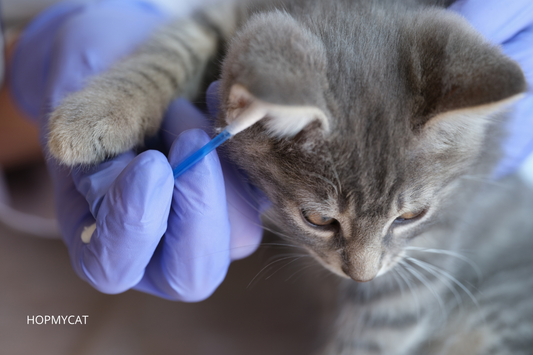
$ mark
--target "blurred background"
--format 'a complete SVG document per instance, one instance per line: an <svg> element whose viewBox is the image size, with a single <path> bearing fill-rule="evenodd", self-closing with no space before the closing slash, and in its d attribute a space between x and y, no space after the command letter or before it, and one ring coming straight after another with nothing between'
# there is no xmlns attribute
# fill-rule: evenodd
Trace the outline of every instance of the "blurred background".
<svg viewBox="0 0 533 355"><path fill-rule="evenodd" d="M305 263L294 262L284 267L289 259L267 265L290 254L291 249L262 247L252 257L233 263L226 280L213 296L204 302L190 304L168 301L134 291L118 295L103 295L77 277L71 267L66 247L60 239L54 219L54 210L52 189L39 145L37 128L12 104L5 82L0 92L0 354L125 354L185 354L190 355L257 354L310 354L321 342L324 327L329 321L332 291L335 282L327 272ZM28 21L40 11L56 1L52 0L0 0L3 27L8 50L16 39L18 33ZM38 315L89 315L86 325L47 325L27 324L27 317ZM275 237L266 235L266 241L273 241ZM9 62L9 49L5 57Z"/></svg>

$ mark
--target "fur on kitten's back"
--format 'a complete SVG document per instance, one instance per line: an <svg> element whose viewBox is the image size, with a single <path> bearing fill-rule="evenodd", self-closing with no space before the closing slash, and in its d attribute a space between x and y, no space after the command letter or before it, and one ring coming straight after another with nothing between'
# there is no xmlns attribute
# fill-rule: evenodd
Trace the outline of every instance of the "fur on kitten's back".
<svg viewBox="0 0 533 355"><path fill-rule="evenodd" d="M450 314L450 326L459 321L456 312L463 297L470 298L472 291L457 280L457 272L471 283L476 282L468 268L458 268L451 255L464 262L459 250L483 241L465 231L462 219L481 187L477 184L465 184L466 178L486 175L498 157L499 122L505 118L505 111L526 87L520 67L483 39L463 19L425 1L289 0L272 2L261 1L252 12L232 2L200 11L192 18L168 24L138 51L93 81L85 89L66 98L50 119L49 151L67 165L92 164L142 143L144 136L156 131L167 104L177 95L194 95L211 60L221 48L221 42L230 39L222 68L221 105L215 125L219 130L252 104L263 108L266 118L230 140L220 151L247 173L250 181L264 191L272 203L269 214L291 241L307 249L324 266L342 277L354 279L346 283L339 321L329 352L347 354L423 354L431 339L445 340L455 329L441 325L442 314ZM499 351L482 337L472 353ZM483 334L483 325L462 331ZM466 301L466 315L479 315ZM288 118L305 122L299 126L283 120ZM293 107L312 108L294 115ZM430 354L454 348L443 346ZM496 236L489 242L497 244L502 241Z"/></svg>

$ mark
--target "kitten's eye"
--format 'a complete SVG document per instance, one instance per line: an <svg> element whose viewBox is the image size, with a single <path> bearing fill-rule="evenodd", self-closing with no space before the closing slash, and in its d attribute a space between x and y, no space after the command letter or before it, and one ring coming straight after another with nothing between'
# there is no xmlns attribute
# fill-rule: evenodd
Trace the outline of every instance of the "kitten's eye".
<svg viewBox="0 0 533 355"><path fill-rule="evenodd" d="M403 214L399 217L402 219L412 219L418 216L421 212L414 212L416 213L410 212L408 212Z"/></svg>
<svg viewBox="0 0 533 355"><path fill-rule="evenodd" d="M427 209L423 209L418 211L412 212L407 212L396 218L395 222L407 222L415 220L420 218L426 213Z"/></svg>
<svg viewBox="0 0 533 355"><path fill-rule="evenodd" d="M306 221L315 226L327 226L335 223L336 221L335 219L330 217L324 216L317 212L313 212L303 211L302 209L302 214Z"/></svg>

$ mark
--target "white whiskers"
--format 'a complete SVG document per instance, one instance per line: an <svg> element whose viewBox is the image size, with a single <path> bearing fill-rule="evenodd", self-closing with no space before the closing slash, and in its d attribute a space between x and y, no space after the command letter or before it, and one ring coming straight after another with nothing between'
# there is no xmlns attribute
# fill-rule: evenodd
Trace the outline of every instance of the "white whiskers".
<svg viewBox="0 0 533 355"><path fill-rule="evenodd" d="M412 266L405 261L401 260L399 263L404 269L410 273L416 278L430 291L437 301L442 312L446 319L447 318L447 314L445 306L443 301L438 292L435 291L428 279Z"/></svg>
<svg viewBox="0 0 533 355"><path fill-rule="evenodd" d="M456 252L450 251L449 250L425 248L409 246L405 248L405 250L412 251L416 251L437 254L446 255L454 257L466 263L472 267L477 276L478 281L481 281L483 277L482 273L479 267L470 259L463 255Z"/></svg>
<svg viewBox="0 0 533 355"><path fill-rule="evenodd" d="M309 255L305 254L306 255L298 254L296 255L285 256L281 255L277 260L275 260L269 263L260 270L252 279L248 285L247 288L249 288L256 279L266 270L273 265L282 261L287 260L294 259L286 263L281 267L277 269L274 273L267 277L266 279L269 279L271 277L280 270L296 261L302 258L306 257L310 257Z"/></svg>
<svg viewBox="0 0 533 355"><path fill-rule="evenodd" d="M407 260L415 264L421 268L429 272L431 270L434 272L439 274L446 278L461 288L469 297L479 310L479 304L477 300L470 290L462 283L453 276L447 272L437 267L426 262L421 261L414 258L408 257Z"/></svg>
<svg viewBox="0 0 533 355"><path fill-rule="evenodd" d="M402 279L408 287L415 301L417 313L417 320L419 319L420 315L420 306L418 298L416 294L413 290L408 279L407 279L404 274L403 276L400 269L398 268L393 268L392 270L395 274L391 274L391 275L394 279L400 288L402 299L404 296L404 286L396 276L396 274Z"/></svg>

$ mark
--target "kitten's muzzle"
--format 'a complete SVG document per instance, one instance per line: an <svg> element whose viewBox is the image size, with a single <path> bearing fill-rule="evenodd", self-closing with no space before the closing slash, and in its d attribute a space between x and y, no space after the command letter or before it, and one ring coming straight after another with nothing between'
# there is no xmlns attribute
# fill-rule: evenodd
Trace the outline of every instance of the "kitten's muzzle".
<svg viewBox="0 0 533 355"><path fill-rule="evenodd" d="M355 270L352 268L346 268L343 264L342 268L343 272L356 282L362 282L360 283L372 281L377 275L379 271L379 268L375 270Z"/></svg>
<svg viewBox="0 0 533 355"><path fill-rule="evenodd" d="M379 250L367 247L358 248L350 253L349 249L343 252L342 259L343 261L341 267L342 271L356 282L367 282L373 280L378 274L381 268L382 254L381 250Z"/></svg>

